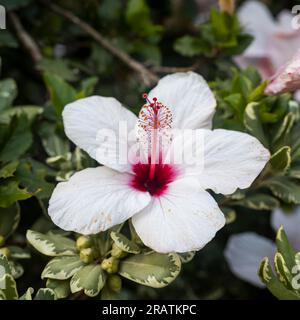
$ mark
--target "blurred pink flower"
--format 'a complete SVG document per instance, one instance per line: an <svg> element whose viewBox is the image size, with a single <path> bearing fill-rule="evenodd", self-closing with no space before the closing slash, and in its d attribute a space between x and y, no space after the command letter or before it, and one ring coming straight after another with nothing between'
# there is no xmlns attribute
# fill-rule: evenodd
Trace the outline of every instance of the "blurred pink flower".
<svg viewBox="0 0 300 320"><path fill-rule="evenodd" d="M244 68L250 65L254 65L261 74L264 79L268 79L274 75L278 69L285 65L287 61L293 57L300 47L300 30L296 30L292 28L292 20L294 16L289 11L282 11L275 20L267 7L263 3L256 1L248 1L239 9L238 14L241 23L244 27L246 31L253 35L254 39L252 43L247 49L242 56L236 57L236 61L240 67Z"/></svg>
<svg viewBox="0 0 300 320"><path fill-rule="evenodd" d="M275 95L287 92L293 92L300 89L300 48L292 59L279 69L277 73L271 78L269 85L265 88L265 93L271 95ZM300 91L296 94L299 95Z"/></svg>

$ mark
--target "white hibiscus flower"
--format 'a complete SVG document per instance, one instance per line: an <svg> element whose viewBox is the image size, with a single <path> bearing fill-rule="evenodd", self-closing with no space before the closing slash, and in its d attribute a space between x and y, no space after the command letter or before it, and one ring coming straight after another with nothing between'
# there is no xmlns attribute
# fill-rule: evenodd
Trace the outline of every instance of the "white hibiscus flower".
<svg viewBox="0 0 300 320"><path fill-rule="evenodd" d="M216 101L206 82L200 75L190 72L170 75L161 79L158 84L149 94L140 114L140 119L123 106L114 98L95 96L79 100L66 106L63 112L65 131L69 139L104 166L86 169L74 174L68 182L59 183L54 191L49 203L49 214L53 221L62 229L75 231L84 234L94 234L121 223L132 217L132 223L137 233L146 245L158 252L183 252L198 250L207 244L224 225L225 219L215 200L206 190L210 189L217 193L231 194L238 188L248 188L264 167L269 158L269 152L253 137L244 133L219 129L211 130ZM120 160L113 141L102 139L101 133L104 128L118 132L120 121L126 121L129 131L137 126L147 131L147 127L165 128L170 127L181 129L202 129L194 130L203 138L203 147L200 151L204 158L202 165L164 163L164 156L155 152L156 141L149 141L150 149L148 156L151 160L147 164L138 161L124 163ZM169 142L167 153L179 153L184 151L185 147L178 144L175 139ZM128 142L122 136L117 146L123 146ZM103 157L103 147L107 150L108 156ZM150 139L155 140L155 135L144 135ZM187 141L187 144L195 144L195 141Z"/></svg>
<svg viewBox="0 0 300 320"><path fill-rule="evenodd" d="M264 257L268 257L270 261L274 261L274 256L276 252L276 246L274 242L269 239L252 232L247 232L240 234L234 235L230 238L225 251L225 256L232 272L238 277L258 287L266 287L259 278L258 274L258 269L261 261ZM296 251L300 250L300 235L299 231L300 221L300 206L292 214L286 214L279 209L275 209L272 213L271 220L271 225L275 233L282 224L292 246Z"/></svg>

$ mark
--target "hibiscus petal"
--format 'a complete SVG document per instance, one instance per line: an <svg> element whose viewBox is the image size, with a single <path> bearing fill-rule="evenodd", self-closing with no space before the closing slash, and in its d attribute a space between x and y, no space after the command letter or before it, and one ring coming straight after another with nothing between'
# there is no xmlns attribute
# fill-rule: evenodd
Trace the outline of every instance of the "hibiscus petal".
<svg viewBox="0 0 300 320"><path fill-rule="evenodd" d="M251 232L241 233L243 234L234 235L230 238L227 244L225 251L225 256L232 272L238 277L256 286L260 287L264 287L264 284L261 282L257 273L261 261L265 256L269 257L270 261L273 261L273 258L276 251L276 247L274 243L268 239Z"/></svg>
<svg viewBox="0 0 300 320"><path fill-rule="evenodd" d="M241 24L245 27L246 31L250 33L254 38L252 43L247 49L243 55L250 58L258 58L267 57L269 54L267 45L269 36L275 32L276 32L277 28L276 24L270 12L266 6L260 2L256 1L248 1L243 5L241 6L238 12L238 16Z"/></svg>
<svg viewBox="0 0 300 320"><path fill-rule="evenodd" d="M297 207L297 208L294 212L290 213L284 213L281 209L277 209L273 210L271 218L271 224L275 232L279 229L282 224L291 244L295 250L299 251L300 249L300 235L299 231L300 223L300 207Z"/></svg>
<svg viewBox="0 0 300 320"><path fill-rule="evenodd" d="M278 95L287 92L292 92L300 89L300 50L299 50L290 61L286 65L282 66L270 81L268 85L265 90L265 93L269 95Z"/></svg>
<svg viewBox="0 0 300 320"><path fill-rule="evenodd" d="M212 119L215 111L216 103L214 96L207 83L203 78L203 77L193 72L188 72L186 73L177 73L163 77L158 83L156 87L149 93L150 100L156 97L158 101L164 104L171 110L173 117L173 128L187 128L191 129L196 128L211 128L212 124Z"/></svg>
<svg viewBox="0 0 300 320"><path fill-rule="evenodd" d="M64 108L63 117L66 135L78 146L87 152L91 157L95 159L100 163L122 172L130 170L127 159L120 162L119 145L127 146L126 134L121 133L119 138L119 126L121 121L127 128L125 132L133 130L137 122L137 118L132 112L125 108L115 99L110 97L92 96L92 97L81 99L69 104Z"/></svg>
<svg viewBox="0 0 300 320"><path fill-rule="evenodd" d="M83 170L73 175L68 182L63 182L58 184L55 189L50 200L48 212L54 223L64 230L71 231L75 231L84 234L94 234L107 229L123 222L142 209L150 202L150 195L145 192L137 192L128 186L132 175L126 174L121 174L115 171L105 167L98 167Z"/></svg>
<svg viewBox="0 0 300 320"><path fill-rule="evenodd" d="M189 178L182 178L170 185L167 194L158 198L153 198L150 204L131 219L137 233L145 244L156 251L161 253L174 252L185 252L199 250L212 240L218 230L223 227L225 223L225 219L217 204L210 194L200 189L197 180Z"/></svg>
<svg viewBox="0 0 300 320"><path fill-rule="evenodd" d="M203 189L212 189L215 193L232 194L237 188L244 189L249 187L262 170L270 157L269 151L255 138L245 133L234 131L220 129L212 130L203 130L204 136L204 155L203 170L198 172L193 168L189 168L193 173L197 175Z"/></svg>

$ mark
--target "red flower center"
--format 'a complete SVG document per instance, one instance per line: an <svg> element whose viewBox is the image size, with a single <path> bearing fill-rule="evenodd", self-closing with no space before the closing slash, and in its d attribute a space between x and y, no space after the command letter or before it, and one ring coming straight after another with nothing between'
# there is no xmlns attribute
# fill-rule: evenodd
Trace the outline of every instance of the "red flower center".
<svg viewBox="0 0 300 320"><path fill-rule="evenodd" d="M150 176L150 170L153 165L149 164L136 163L138 164L133 165L132 169L135 175L130 184L133 188L139 191L145 192L149 192L153 196L157 197L163 195L167 190L170 183L175 180L176 174L176 170L174 166L169 164L155 164L155 168L153 177Z"/></svg>

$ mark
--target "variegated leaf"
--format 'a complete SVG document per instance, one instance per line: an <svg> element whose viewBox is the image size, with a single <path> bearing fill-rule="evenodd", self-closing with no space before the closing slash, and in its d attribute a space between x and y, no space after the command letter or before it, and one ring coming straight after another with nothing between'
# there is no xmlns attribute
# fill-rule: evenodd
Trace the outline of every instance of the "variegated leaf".
<svg viewBox="0 0 300 320"><path fill-rule="evenodd" d="M127 237L120 233L116 232L111 232L110 235L112 239L117 246L119 248L123 251L129 253L136 254L140 253L140 249L137 244L127 238Z"/></svg>
<svg viewBox="0 0 300 320"><path fill-rule="evenodd" d="M155 288L159 288L167 286L170 283L177 277L181 269L181 261L178 255L174 253L164 254L154 252L149 253L141 254L131 256L121 261L120 265L119 274L124 277L128 279L144 285L149 286Z"/></svg>
<svg viewBox="0 0 300 320"><path fill-rule="evenodd" d="M32 230L28 230L26 235L27 239L32 246L37 250L43 254L49 256L72 256L76 255L77 250L76 248L75 241L72 240L59 234L50 233L44 234Z"/></svg>
<svg viewBox="0 0 300 320"><path fill-rule="evenodd" d="M70 278L79 270L84 266L85 266L85 263L81 261L78 255L76 256L69 256L57 257L51 260L46 266L42 273L42 278L47 278L61 280L65 280Z"/></svg>
<svg viewBox="0 0 300 320"><path fill-rule="evenodd" d="M16 286L16 283L12 275L8 274L6 274L1 278L0 279L0 290L4 293L6 300L17 300L18 298L18 294Z"/></svg>
<svg viewBox="0 0 300 320"><path fill-rule="evenodd" d="M73 276L70 282L71 292L75 293L84 289L84 293L88 296L93 297L97 296L103 287L104 287L106 276L104 272L99 264L95 265L89 265L82 268L77 272Z"/></svg>
<svg viewBox="0 0 300 320"><path fill-rule="evenodd" d="M42 288L40 289L39 289L34 299L35 300L57 300L56 294L55 293L52 289L46 288Z"/></svg>
<svg viewBox="0 0 300 320"><path fill-rule="evenodd" d="M47 279L46 286L47 288L51 289L55 292L57 299L63 299L69 296L70 292L71 292L70 287L70 281L69 279L65 280Z"/></svg>

